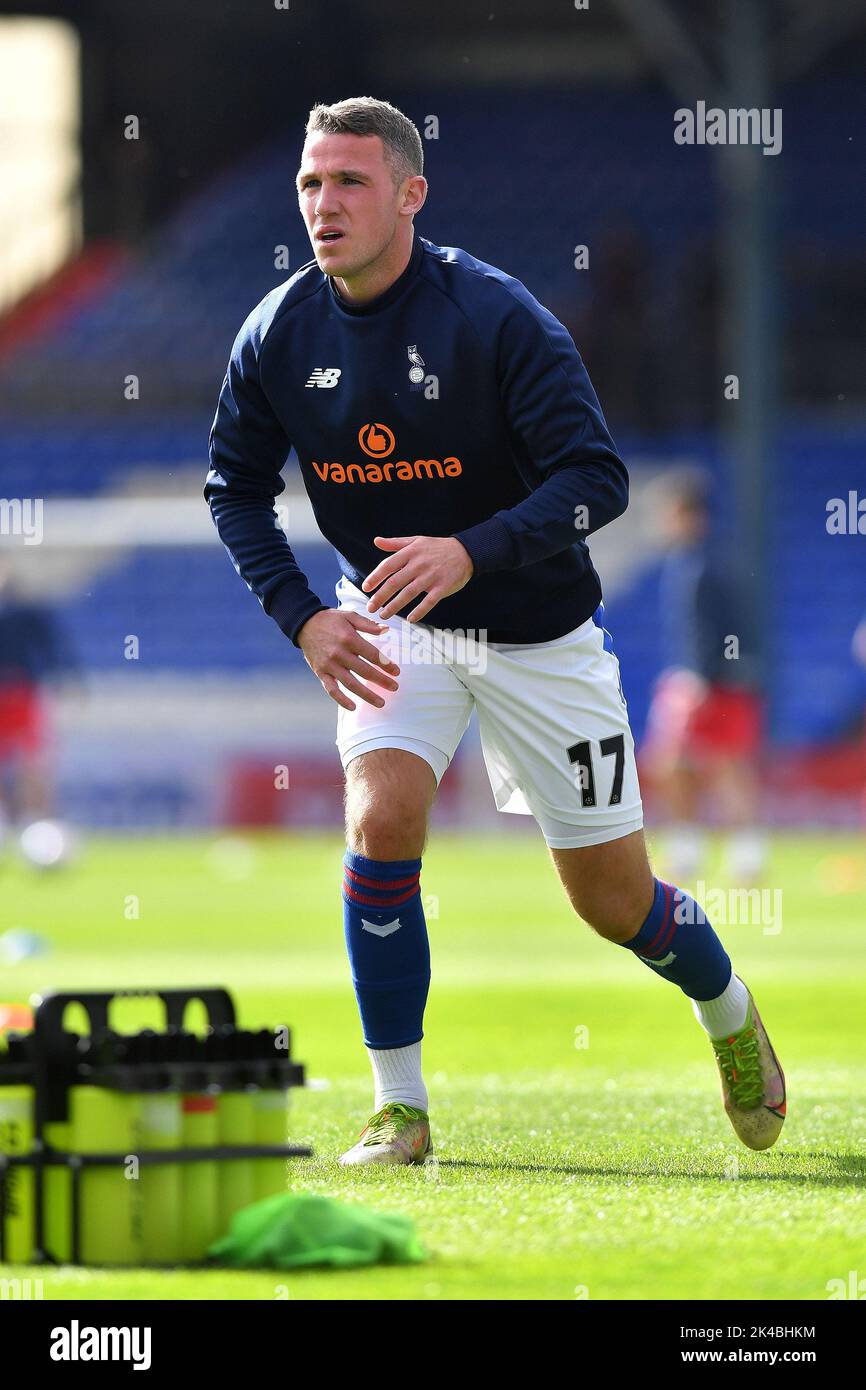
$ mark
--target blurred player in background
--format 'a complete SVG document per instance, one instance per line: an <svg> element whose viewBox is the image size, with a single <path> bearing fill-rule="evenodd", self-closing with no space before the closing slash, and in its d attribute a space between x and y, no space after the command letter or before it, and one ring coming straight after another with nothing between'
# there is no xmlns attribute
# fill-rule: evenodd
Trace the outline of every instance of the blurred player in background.
<svg viewBox="0 0 866 1390"><path fill-rule="evenodd" d="M20 832L20 847L26 858L37 867L49 867L64 860L68 849L68 834L55 818L53 778L50 764L51 726L47 686L60 678L74 674L77 668L67 640L50 608L26 597L16 586L9 557L0 554L0 845L14 826Z"/></svg>
<svg viewBox="0 0 866 1390"><path fill-rule="evenodd" d="M667 551L660 587L660 635L668 665L657 682L649 714L642 765L653 778L671 821L667 866L673 877L692 881L704 864L706 849L703 823L710 805L729 832L726 869L736 881L753 881L765 861L765 837L758 827L762 728L762 702L757 682L755 639L733 565L714 549L710 532L710 481L699 469L684 469L663 480L659 520Z"/></svg>
<svg viewBox="0 0 866 1390"><path fill-rule="evenodd" d="M865 612L853 635L852 642L852 654L861 667L866 671L866 614ZM866 765L866 715L864 715L862 738L864 765ZM866 786L864 786L862 803L864 824L866 824Z"/></svg>

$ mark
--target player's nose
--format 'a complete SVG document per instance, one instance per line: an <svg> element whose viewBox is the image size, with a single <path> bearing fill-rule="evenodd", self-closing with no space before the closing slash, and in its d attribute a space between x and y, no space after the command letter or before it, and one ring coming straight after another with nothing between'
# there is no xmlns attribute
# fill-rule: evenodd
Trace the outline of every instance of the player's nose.
<svg viewBox="0 0 866 1390"><path fill-rule="evenodd" d="M328 216L338 210L339 202L335 190L323 181L318 195L314 201L314 212L317 223L322 223L326 221Z"/></svg>

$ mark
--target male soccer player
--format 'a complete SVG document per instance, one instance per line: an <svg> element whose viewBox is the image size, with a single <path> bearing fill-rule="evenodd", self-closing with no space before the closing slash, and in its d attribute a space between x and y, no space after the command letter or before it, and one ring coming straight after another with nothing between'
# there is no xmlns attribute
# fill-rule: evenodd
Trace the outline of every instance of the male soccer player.
<svg viewBox="0 0 866 1390"><path fill-rule="evenodd" d="M337 741L346 775L347 836L343 888L345 940L375 1084L374 1113L342 1163L421 1162L431 1145L420 1045L431 968L419 881L429 808L474 708L478 713L486 764L498 809L534 815L568 896L580 918L689 996L716 1053L726 1111L738 1136L753 1149L774 1143L785 1119L785 1080L752 999L701 909L688 895L653 877L646 853L634 752L616 659L601 621L601 588L584 541L626 509L628 479L575 346L566 330L518 281L458 248L438 246L415 235L412 224L426 197L421 138L413 123L387 102L362 97L313 107L307 125L296 189L315 258L267 296L246 320L234 345L211 433L206 499L236 568L339 706ZM294 446L319 528L338 553L342 573L334 609L312 592L273 513L290 447Z"/></svg>

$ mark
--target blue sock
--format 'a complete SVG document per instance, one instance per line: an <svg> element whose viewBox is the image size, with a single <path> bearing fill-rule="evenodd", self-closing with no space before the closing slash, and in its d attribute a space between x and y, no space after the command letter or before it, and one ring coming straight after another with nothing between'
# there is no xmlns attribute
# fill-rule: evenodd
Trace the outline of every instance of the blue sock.
<svg viewBox="0 0 866 1390"><path fill-rule="evenodd" d="M366 1046L379 1050L403 1047L418 1042L423 1037L423 1017L430 980L430 953L419 883L421 860L381 862L347 850L344 860L343 895L345 938Z"/></svg>
<svg viewBox="0 0 866 1390"><path fill-rule="evenodd" d="M727 987L732 973L731 962L702 909L693 898L682 890L656 879L654 900L648 916L636 935L622 945L633 952L658 975L678 985L689 998L704 1001L717 998Z"/></svg>

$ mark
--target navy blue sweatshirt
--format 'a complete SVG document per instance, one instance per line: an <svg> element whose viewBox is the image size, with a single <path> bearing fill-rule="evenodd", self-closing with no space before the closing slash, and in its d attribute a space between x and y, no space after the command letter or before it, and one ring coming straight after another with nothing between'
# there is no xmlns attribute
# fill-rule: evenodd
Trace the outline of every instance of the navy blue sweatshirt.
<svg viewBox="0 0 866 1390"><path fill-rule="evenodd" d="M627 506L628 475L613 443L583 363L567 330L515 279L458 248L438 246L416 234L408 267L382 295L358 307L346 302L313 260L265 297L242 326L233 348L210 437L210 468L204 492L222 540L239 572L265 609L294 642L305 620L329 604L312 592L275 517L274 499L284 488L281 472L293 445L318 526L336 550L342 572L358 587L386 555L372 544L374 536L456 535L471 556L475 570L466 587L435 605L423 622L438 629L485 630L489 641L530 644L558 638L593 615L602 591L583 538L619 516Z"/></svg>

